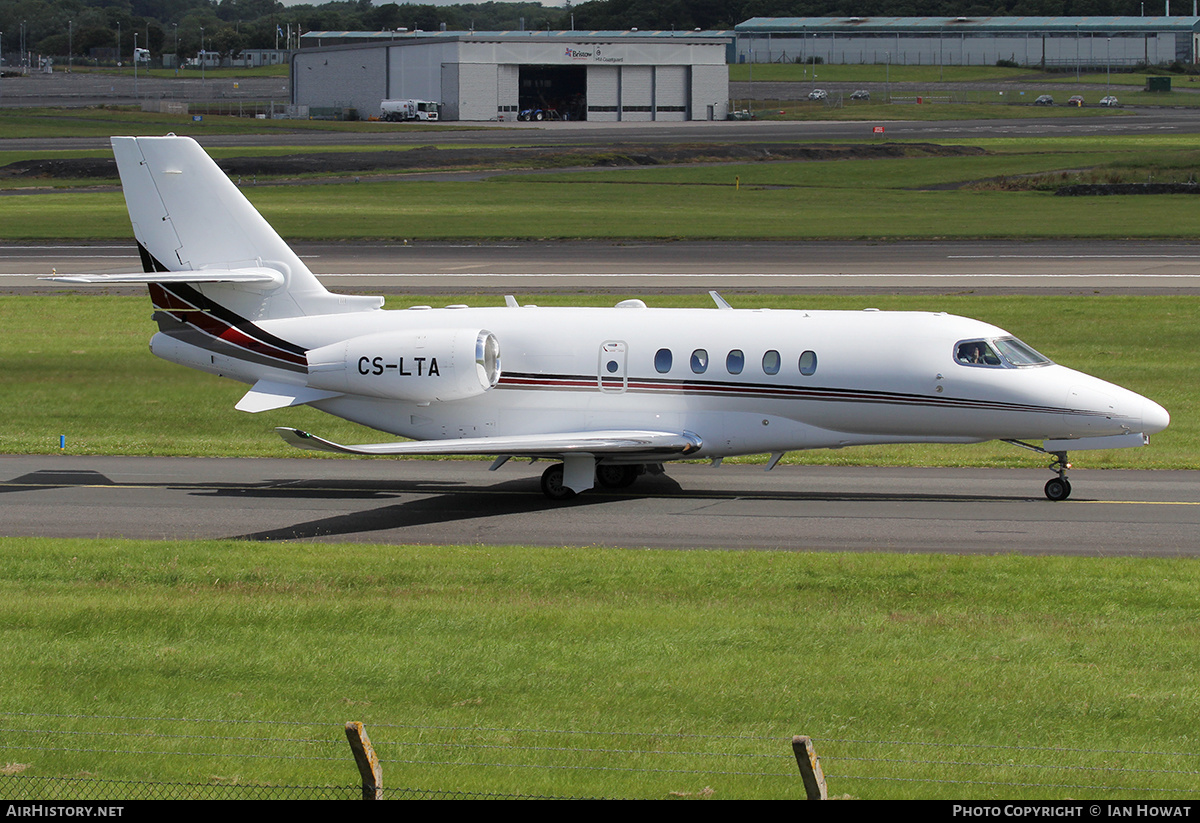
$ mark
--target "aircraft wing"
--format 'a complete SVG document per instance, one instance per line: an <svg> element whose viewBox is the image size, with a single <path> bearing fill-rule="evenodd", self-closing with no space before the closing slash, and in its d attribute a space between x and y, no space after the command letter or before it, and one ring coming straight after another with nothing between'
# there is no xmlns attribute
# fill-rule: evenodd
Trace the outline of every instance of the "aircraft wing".
<svg viewBox="0 0 1200 823"><path fill-rule="evenodd" d="M501 455L557 458L570 454L614 455L619 454L642 454L650 456L684 456L698 451L703 444L699 436L689 432L663 432L632 430L589 431L547 434L397 442L348 446L335 443L297 429L282 427L275 429L287 443L298 448L348 454L377 456L392 455Z"/></svg>

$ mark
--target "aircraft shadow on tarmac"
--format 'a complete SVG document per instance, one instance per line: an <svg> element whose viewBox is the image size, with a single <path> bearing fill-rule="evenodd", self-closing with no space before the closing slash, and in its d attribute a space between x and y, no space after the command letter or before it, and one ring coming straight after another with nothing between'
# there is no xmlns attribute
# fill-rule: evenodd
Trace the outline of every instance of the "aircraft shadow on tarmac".
<svg viewBox="0 0 1200 823"><path fill-rule="evenodd" d="M705 502L715 500L750 500L795 503L831 502L975 503L987 502L1005 504L1034 498L987 495L787 491L748 493L744 490L686 490L670 477L661 476L640 481L636 491L593 490L565 502L548 501L540 492L535 478L514 479L485 487L420 481L392 483L379 496L413 494L420 497L370 510L344 513L274 529L229 536L233 539L270 541L336 538L341 535L394 531L425 526L551 512L655 498L669 498ZM294 497L337 497L341 492L298 484L255 489L209 489L195 493L225 496L249 494Z"/></svg>
<svg viewBox="0 0 1200 823"><path fill-rule="evenodd" d="M41 470L16 477L0 486L0 492L38 491L71 486L114 486L119 485L101 473L93 471L68 469L66 470Z"/></svg>
<svg viewBox="0 0 1200 823"><path fill-rule="evenodd" d="M549 501L541 494L537 477L521 477L486 486L439 480L273 479L255 482L227 482L136 484L117 483L97 471L43 470L25 474L0 485L0 491L34 491L75 486L159 488L175 489L194 496L291 500L397 500L391 504L363 511L351 511L272 529L228 536L232 539L265 541L319 539L491 518L523 515L656 498L702 501L721 500L748 500L799 504L825 502L1008 504L1016 502L1045 502L1041 497L996 494L834 491L803 489L756 490L715 488L687 489L666 474L641 479L634 490L595 489L565 502Z"/></svg>

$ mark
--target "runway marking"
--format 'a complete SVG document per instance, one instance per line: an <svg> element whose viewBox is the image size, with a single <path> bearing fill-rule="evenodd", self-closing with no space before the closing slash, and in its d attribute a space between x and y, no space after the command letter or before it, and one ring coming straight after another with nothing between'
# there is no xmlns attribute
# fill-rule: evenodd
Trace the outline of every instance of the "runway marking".
<svg viewBox="0 0 1200 823"><path fill-rule="evenodd" d="M948 255L946 259L1092 259L1200 259L1200 255L1196 254L979 254L977 255Z"/></svg>
<svg viewBox="0 0 1200 823"><path fill-rule="evenodd" d="M1125 505L1160 505L1183 506L1200 506L1200 501L1116 501L1094 500L1080 500L1075 503L1095 503Z"/></svg>

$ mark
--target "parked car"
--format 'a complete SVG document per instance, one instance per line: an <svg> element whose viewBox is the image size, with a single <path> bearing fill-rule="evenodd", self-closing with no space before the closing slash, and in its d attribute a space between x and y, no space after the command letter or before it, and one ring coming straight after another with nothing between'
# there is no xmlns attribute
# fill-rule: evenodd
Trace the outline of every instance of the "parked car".
<svg viewBox="0 0 1200 823"><path fill-rule="evenodd" d="M1115 107L1119 106L1118 98L1114 96L1110 95L1104 97L1099 101L1099 105L1103 107Z"/></svg>
<svg viewBox="0 0 1200 823"><path fill-rule="evenodd" d="M1053 97L1047 94L1046 95L1042 95L1036 98L1033 105L1053 105L1054 103Z"/></svg>
<svg viewBox="0 0 1200 823"><path fill-rule="evenodd" d="M1068 106L1081 107L1084 105L1084 99L1082 95L1074 95L1069 98L1067 104Z"/></svg>
<svg viewBox="0 0 1200 823"><path fill-rule="evenodd" d="M870 91L863 89L854 91L849 98L855 100L870 100Z"/></svg>
<svg viewBox="0 0 1200 823"><path fill-rule="evenodd" d="M822 89L813 89L808 95L808 100L822 100L826 99L828 95L826 91Z"/></svg>

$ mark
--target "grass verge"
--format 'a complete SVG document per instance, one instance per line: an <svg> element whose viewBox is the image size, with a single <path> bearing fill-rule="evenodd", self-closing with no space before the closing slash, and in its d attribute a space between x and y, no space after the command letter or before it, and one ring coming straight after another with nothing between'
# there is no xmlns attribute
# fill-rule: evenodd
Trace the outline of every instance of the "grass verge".
<svg viewBox="0 0 1200 823"><path fill-rule="evenodd" d="M566 549L0 539L0 665L7 674L0 705L6 714L37 714L34 736L6 730L7 759L23 764L25 776L91 776L99 779L333 785L353 783L347 752L332 752L314 738L299 757L234 757L239 721L326 724L335 742L346 719L363 720L381 752L387 786L554 795L665 798L675 793L719 798L802 796L788 742L795 732L814 736L834 794L863 798L1176 798L1195 791L1188 757L1199 717L1196 561L1190 560L643 551Z"/></svg>
<svg viewBox="0 0 1200 823"><path fill-rule="evenodd" d="M456 182L382 182L298 189L294 186L262 187L247 191L248 198L281 235L296 240L346 239L585 238L798 239L857 238L888 239L941 238L1194 238L1196 229L1190 216L1191 194L1059 198L1043 191L901 190L852 186L825 189L738 182L739 167L723 167L724 184L700 184L681 192L677 184L550 181L530 178L487 184ZM0 206L8 240L89 240L127 238L130 228L120 192L5 197Z"/></svg>
<svg viewBox="0 0 1200 823"><path fill-rule="evenodd" d="M1062 183L1124 180L1165 182L1194 180L1198 175L1197 152L1183 137L1167 136L1063 139L978 139L961 141L987 150L976 156L940 156L673 166L564 173L500 175L483 182L382 181L325 185L245 186L244 192L281 234L292 239L503 238L725 238L729 239L995 237L1029 238L1068 237L1194 238L1188 194L1059 198L1047 190ZM120 192L82 192L0 197L0 214L7 240L108 239L128 237L128 220Z"/></svg>

